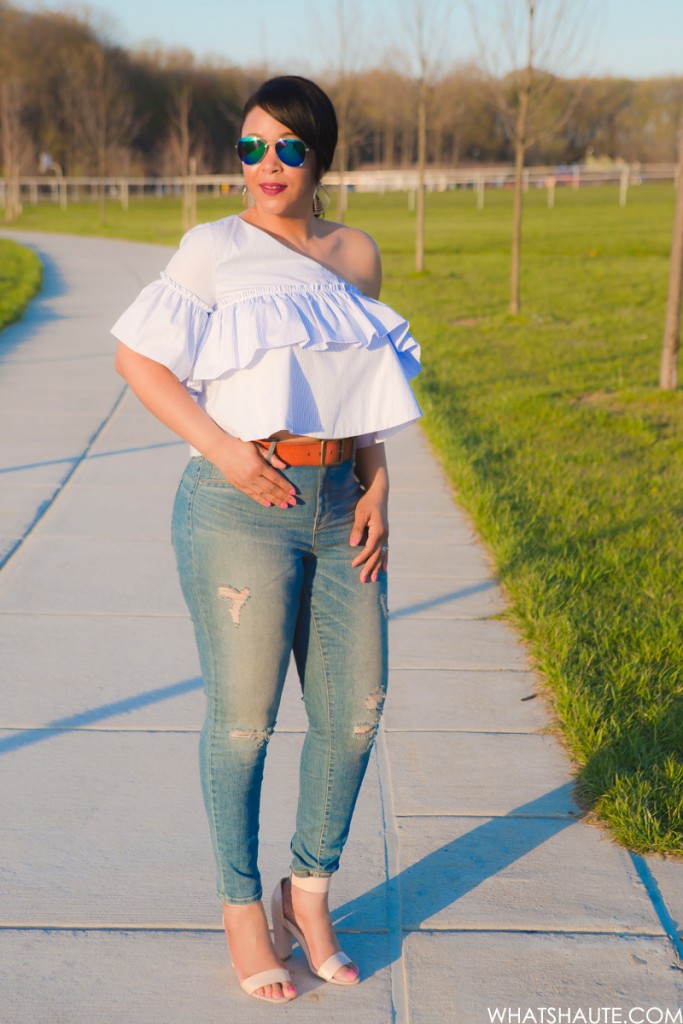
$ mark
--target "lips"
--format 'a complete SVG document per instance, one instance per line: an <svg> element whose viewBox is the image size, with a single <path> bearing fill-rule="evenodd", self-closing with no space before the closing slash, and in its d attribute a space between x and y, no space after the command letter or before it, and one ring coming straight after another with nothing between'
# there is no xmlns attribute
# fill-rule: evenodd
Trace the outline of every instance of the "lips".
<svg viewBox="0 0 683 1024"><path fill-rule="evenodd" d="M276 183L270 183L267 182L259 184L259 188L267 195L279 195L287 186Z"/></svg>

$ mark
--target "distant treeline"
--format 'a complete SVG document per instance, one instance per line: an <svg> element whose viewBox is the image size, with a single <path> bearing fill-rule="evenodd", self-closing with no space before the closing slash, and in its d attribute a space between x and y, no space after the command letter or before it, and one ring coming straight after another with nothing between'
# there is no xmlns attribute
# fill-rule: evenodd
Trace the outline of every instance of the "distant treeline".
<svg viewBox="0 0 683 1024"><path fill-rule="evenodd" d="M234 148L242 102L264 76L263 69L197 62L189 52L129 51L112 44L88 22L72 14L21 11L0 0L0 117L2 174L6 177L38 173L41 153L51 155L52 164L43 160L43 170L60 170L65 174L184 174L194 156L199 174L238 171ZM535 143L526 160L532 164L562 164L583 161L587 155L636 162L675 162L676 138L683 111L683 77L640 80L613 78L556 81L552 96L562 130ZM320 75L317 80L348 110L349 166L411 167L416 161L417 82L386 66L344 78ZM512 149L503 118L497 112L491 81L475 65L450 68L431 88L428 122L428 163L437 167L511 161ZM572 114L566 124L563 114L571 105ZM495 84L498 90L507 86L504 78Z"/></svg>

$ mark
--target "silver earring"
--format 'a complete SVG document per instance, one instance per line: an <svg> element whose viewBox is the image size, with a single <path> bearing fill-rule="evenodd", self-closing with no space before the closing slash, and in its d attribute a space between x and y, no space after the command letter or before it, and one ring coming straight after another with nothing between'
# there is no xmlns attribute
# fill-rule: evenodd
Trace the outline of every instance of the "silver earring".
<svg viewBox="0 0 683 1024"><path fill-rule="evenodd" d="M243 207L247 209L251 208L254 204L254 200L246 185L242 188L242 199Z"/></svg>
<svg viewBox="0 0 683 1024"><path fill-rule="evenodd" d="M315 188L313 198L313 213L315 217L323 218L329 206L330 200L329 194L327 188L319 182L318 182Z"/></svg>

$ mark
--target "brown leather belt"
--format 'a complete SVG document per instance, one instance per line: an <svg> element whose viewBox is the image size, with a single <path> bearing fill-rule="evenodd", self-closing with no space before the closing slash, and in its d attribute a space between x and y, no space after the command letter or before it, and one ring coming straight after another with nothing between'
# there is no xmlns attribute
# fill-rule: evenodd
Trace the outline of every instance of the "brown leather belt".
<svg viewBox="0 0 683 1024"><path fill-rule="evenodd" d="M317 441L279 441L258 439L256 443L268 450L266 458L269 460L274 454L290 465L299 465L336 466L354 457L355 438L347 438L336 440L325 439Z"/></svg>

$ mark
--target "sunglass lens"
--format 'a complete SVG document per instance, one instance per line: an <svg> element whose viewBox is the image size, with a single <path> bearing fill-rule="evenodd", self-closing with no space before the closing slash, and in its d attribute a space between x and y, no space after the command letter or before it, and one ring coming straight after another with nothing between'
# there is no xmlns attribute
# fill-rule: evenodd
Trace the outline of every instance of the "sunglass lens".
<svg viewBox="0 0 683 1024"><path fill-rule="evenodd" d="M266 151L266 144L264 140L254 137L246 137L239 140L237 146L238 155L241 161L248 165L254 165L261 161L265 155Z"/></svg>
<svg viewBox="0 0 683 1024"><path fill-rule="evenodd" d="M276 152L280 160L289 167L300 167L304 163L306 155L306 146L303 141L296 139L279 140L276 144Z"/></svg>

